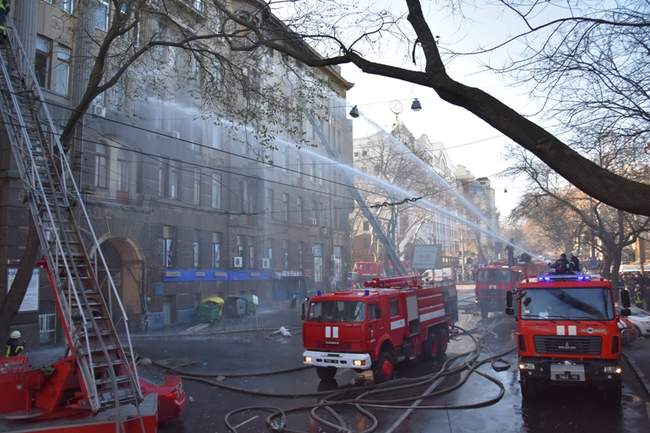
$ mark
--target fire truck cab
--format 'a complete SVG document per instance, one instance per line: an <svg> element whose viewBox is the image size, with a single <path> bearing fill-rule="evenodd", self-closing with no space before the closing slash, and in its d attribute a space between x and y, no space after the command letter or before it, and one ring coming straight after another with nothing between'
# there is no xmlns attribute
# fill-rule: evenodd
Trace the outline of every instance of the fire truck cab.
<svg viewBox="0 0 650 433"><path fill-rule="evenodd" d="M488 265L479 267L476 276L475 294L477 302L479 306L482 319L486 319L490 312L502 312L506 302L506 293L515 288L524 275L519 267L510 267L505 265L493 264Z"/></svg>
<svg viewBox="0 0 650 433"><path fill-rule="evenodd" d="M419 357L428 360L442 356L446 351L449 335L449 320L445 309L443 289L439 287L423 287L419 276L378 278L365 283L366 289L336 292L314 296L303 306L303 342L304 346L303 363L315 366L319 377L324 380L332 379L339 368L350 368L362 371L372 369L376 382L390 379L398 362Z"/></svg>
<svg viewBox="0 0 650 433"><path fill-rule="evenodd" d="M620 316L629 315L629 294L625 291L620 292L623 309L619 312L615 310L615 292L609 280L581 274L548 274L523 281L515 291L508 292L506 313L515 315L517 322L517 336L522 397L526 400L535 397L539 390L544 387L570 385L602 389L605 399L615 404L620 403L622 370L621 363L621 335L617 324Z"/></svg>

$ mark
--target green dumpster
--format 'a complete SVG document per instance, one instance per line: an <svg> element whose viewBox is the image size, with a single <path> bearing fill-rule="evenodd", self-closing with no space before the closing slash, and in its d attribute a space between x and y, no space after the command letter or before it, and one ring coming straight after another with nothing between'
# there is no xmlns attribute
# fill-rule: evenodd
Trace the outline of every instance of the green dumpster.
<svg viewBox="0 0 650 433"><path fill-rule="evenodd" d="M223 310L224 302L223 298L217 296L213 296L205 299L201 301L197 308L196 314L196 318L197 322L202 323L208 323L213 324L217 322L221 319Z"/></svg>

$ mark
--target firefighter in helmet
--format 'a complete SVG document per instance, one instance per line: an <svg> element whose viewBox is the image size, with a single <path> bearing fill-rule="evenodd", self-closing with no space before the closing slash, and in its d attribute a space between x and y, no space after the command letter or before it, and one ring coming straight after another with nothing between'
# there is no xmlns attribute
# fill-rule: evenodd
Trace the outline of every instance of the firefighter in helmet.
<svg viewBox="0 0 650 433"><path fill-rule="evenodd" d="M4 354L5 357L9 357L16 356L23 352L25 344L22 340L20 331L15 330L10 333L10 336L7 342Z"/></svg>

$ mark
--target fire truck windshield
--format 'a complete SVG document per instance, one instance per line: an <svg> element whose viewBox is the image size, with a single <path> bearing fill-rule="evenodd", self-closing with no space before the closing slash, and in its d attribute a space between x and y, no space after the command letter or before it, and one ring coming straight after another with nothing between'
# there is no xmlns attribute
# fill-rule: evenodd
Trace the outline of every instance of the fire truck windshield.
<svg viewBox="0 0 650 433"><path fill-rule="evenodd" d="M557 288L539 289L527 289L523 294L521 301L522 319L543 320L565 319L570 320L613 320L613 307L609 291L603 288Z"/></svg>
<svg viewBox="0 0 650 433"><path fill-rule="evenodd" d="M489 283L510 283L511 274L508 269L483 269L478 271L478 282ZM512 277L512 281L517 282L521 279L521 273L515 273Z"/></svg>
<svg viewBox="0 0 650 433"><path fill-rule="evenodd" d="M365 303L356 301L325 301L323 302L311 302L309 309L308 320L324 322L362 322L365 318Z"/></svg>

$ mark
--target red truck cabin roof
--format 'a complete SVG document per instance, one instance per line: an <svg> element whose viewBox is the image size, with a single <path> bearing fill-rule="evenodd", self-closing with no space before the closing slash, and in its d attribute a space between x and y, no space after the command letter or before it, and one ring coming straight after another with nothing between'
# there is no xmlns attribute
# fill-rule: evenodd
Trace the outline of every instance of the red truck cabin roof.
<svg viewBox="0 0 650 433"><path fill-rule="evenodd" d="M535 278L528 278L522 281L519 286L520 289L549 288L561 288L584 287L596 287L613 288L610 281L599 277L597 278L593 278L589 275L577 274L568 274L566 275L541 275Z"/></svg>
<svg viewBox="0 0 650 433"><path fill-rule="evenodd" d="M358 290L340 291L313 296L309 300L313 302L321 300L338 301L348 301L352 300L361 301L375 301L379 298L380 294L396 294L401 292L397 289L366 289L364 290Z"/></svg>

